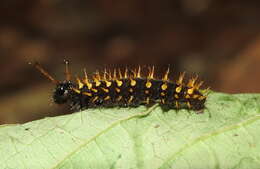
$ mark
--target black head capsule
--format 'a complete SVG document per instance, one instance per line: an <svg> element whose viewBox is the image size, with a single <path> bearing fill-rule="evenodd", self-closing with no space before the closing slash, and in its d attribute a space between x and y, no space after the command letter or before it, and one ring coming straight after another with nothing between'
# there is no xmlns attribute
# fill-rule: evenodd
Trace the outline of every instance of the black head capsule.
<svg viewBox="0 0 260 169"><path fill-rule="evenodd" d="M29 63L29 64L33 64L36 69L38 70L53 83L57 86L56 87L53 94L53 99L55 103L60 104L66 103L72 96L72 89L73 85L70 80L71 80L71 75L69 69L69 62L66 60L64 60L65 66L65 70L66 80L63 82L61 82L55 79L44 69L42 67L38 62L33 63Z"/></svg>
<svg viewBox="0 0 260 169"><path fill-rule="evenodd" d="M66 82L58 83L57 85L54 92L53 97L54 102L58 104L63 104L67 102L71 96L71 92L72 84L71 82L65 81Z"/></svg>

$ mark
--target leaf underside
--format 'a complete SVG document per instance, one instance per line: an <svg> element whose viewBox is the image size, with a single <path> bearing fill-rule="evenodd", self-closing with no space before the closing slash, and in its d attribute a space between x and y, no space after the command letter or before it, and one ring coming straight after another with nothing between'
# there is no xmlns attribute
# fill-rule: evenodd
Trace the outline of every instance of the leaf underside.
<svg viewBox="0 0 260 169"><path fill-rule="evenodd" d="M101 108L91 109L63 116L42 119L24 124L8 125L0 125L0 169L137 169L211 169L260 169L260 94L240 94L232 95L212 92L209 96L206 103L206 109L202 112L198 112L183 110L172 110L165 112L157 105L148 108L143 106L136 108L115 108L103 109Z"/></svg>

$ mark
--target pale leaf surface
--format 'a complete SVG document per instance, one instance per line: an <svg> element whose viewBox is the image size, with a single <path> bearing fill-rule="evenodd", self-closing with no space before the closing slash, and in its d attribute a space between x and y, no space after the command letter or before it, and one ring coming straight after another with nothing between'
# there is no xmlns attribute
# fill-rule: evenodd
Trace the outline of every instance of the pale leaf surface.
<svg viewBox="0 0 260 169"><path fill-rule="evenodd" d="M173 110L163 112L158 105L148 108L142 106L137 108L129 108L89 109L84 111L63 116L42 119L24 124L10 125L0 125L0 169L159 169L166 169L170 168L175 169L260 169L260 94L247 94L231 95L219 93L211 93L206 103L206 108L203 113L197 114L193 111L181 110L177 111Z"/></svg>

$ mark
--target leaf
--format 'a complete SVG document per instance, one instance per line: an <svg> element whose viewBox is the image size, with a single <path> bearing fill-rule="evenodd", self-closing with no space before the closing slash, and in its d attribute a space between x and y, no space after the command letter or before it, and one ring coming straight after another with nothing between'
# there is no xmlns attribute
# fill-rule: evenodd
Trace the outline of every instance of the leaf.
<svg viewBox="0 0 260 169"><path fill-rule="evenodd" d="M9 125L0 125L0 169L133 169L137 168L144 169L166 169L170 168L175 169L246 169L260 169L260 94L242 94L232 95L217 93L211 93L208 98L204 112L200 114L196 114L196 112L184 110L163 112L160 107L156 105L147 109L146 107L130 108L91 109L73 114L51 118L47 118L23 124Z"/></svg>

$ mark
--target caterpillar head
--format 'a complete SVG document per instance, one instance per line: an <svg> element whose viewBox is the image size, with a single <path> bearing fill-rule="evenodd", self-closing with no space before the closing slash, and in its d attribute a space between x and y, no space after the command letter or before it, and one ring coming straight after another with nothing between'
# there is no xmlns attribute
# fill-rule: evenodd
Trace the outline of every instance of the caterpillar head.
<svg viewBox="0 0 260 169"><path fill-rule="evenodd" d="M72 85L71 82L65 81L66 82L59 83L57 84L53 94L53 101L58 104L62 104L67 102L70 97L70 93Z"/></svg>
<svg viewBox="0 0 260 169"><path fill-rule="evenodd" d="M66 80L63 82L61 82L55 79L44 69L43 69L41 65L37 62L33 64L36 69L38 70L53 83L57 86L56 87L53 94L53 98L54 102L58 104L62 104L67 102L71 94L70 93L72 86L72 84L70 80L71 79L71 75L70 74L68 64L70 63L66 60L64 61L66 66L65 69Z"/></svg>

